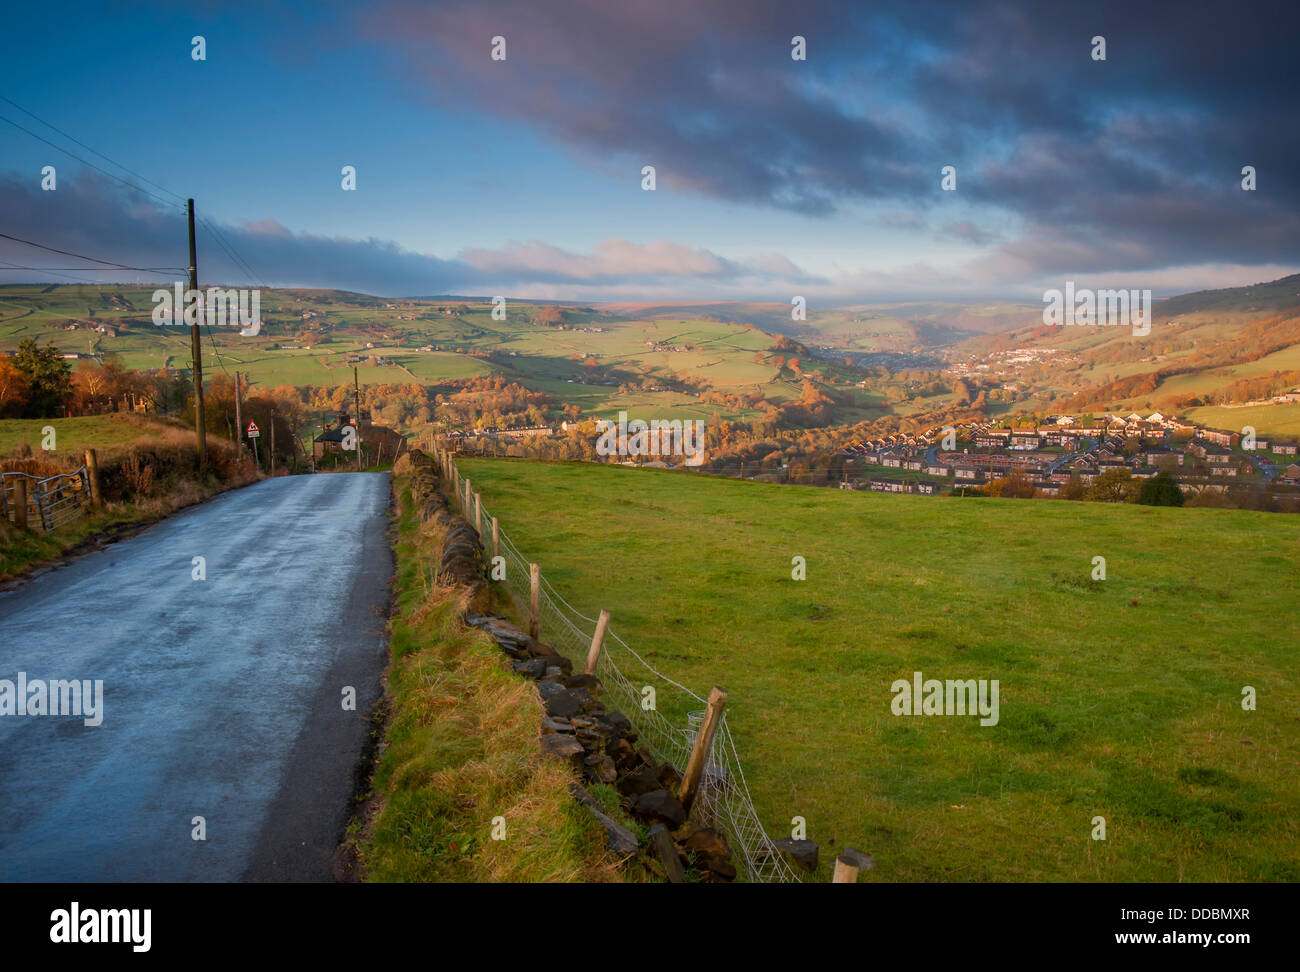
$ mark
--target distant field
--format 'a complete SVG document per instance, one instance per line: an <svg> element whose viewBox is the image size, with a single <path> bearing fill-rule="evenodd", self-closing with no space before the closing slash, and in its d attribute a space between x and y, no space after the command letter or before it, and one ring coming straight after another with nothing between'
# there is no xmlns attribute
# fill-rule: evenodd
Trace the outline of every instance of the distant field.
<svg viewBox="0 0 1300 972"><path fill-rule="evenodd" d="M411 304L336 292L277 290L262 294L263 333L244 338L231 328L205 328L203 344L208 375L239 369L263 386L333 386L353 381L347 353L386 358L388 365L359 365L361 384L427 383L495 375L553 395L559 404L577 404L588 414L607 415L637 405L653 406L655 416L746 418L758 413L752 409L697 405L694 394L635 392L636 404L618 390L619 384L664 383L693 376L706 377L718 391L740 394L759 392L778 402L800 397L801 385L765 361L775 339L742 324L686 316L626 320L568 307L568 329L530 323L537 306L509 301L506 321L492 320L490 304L474 303L463 313L438 313L439 301ZM126 367L189 370L190 341L188 329L152 325L152 287L65 286L0 286L0 349L12 349L28 337L95 360L114 354ZM841 365L804 361L807 370L820 369L842 383L849 374ZM298 337L305 328L324 323L327 336ZM86 323L113 325L120 333L100 334ZM662 401L639 400L654 393L666 396Z"/></svg>
<svg viewBox="0 0 1300 972"><path fill-rule="evenodd" d="M865 305L855 307L810 310L808 324L799 330L800 338L810 344L825 343L867 351L897 350L902 351L915 349L918 337L931 343L942 344L959 341L974 333L1002 330L1028 323L1041 313L1041 309L1030 305L1008 304L976 305L922 302L918 303Z"/></svg>
<svg viewBox="0 0 1300 972"><path fill-rule="evenodd" d="M756 805L770 834L788 834L791 816L804 816L827 861L846 843L874 854L879 866L864 877L879 881L1300 881L1300 668L1291 629L1300 581L1300 518L1255 513L1037 501L944 499L769 486L684 473L501 460L461 461L510 539L583 614L611 609L614 630L658 668L703 696L714 683L728 688L730 719ZM919 670L928 678L999 679L1000 723L990 728L966 717L895 717L890 684ZM1244 712L1239 704L1245 684L1258 690L1258 711ZM807 581L791 580L791 557L807 559ZM1107 559L1107 581L1089 579L1096 555ZM1107 841L1089 838L1097 815L1107 818ZM681 716L666 689L660 707Z"/></svg>
<svg viewBox="0 0 1300 972"><path fill-rule="evenodd" d="M1300 370L1300 343L1265 356L1257 360L1230 367L1214 369L1187 375L1178 375L1162 383L1153 395L1205 394L1240 379L1266 375L1274 371Z"/></svg>
<svg viewBox="0 0 1300 972"><path fill-rule="evenodd" d="M1254 427L1259 436L1286 436L1300 439L1300 403L1278 404L1233 408L1219 406L1203 407L1190 410L1187 415L1191 421L1210 427L1239 431L1246 425Z"/></svg>

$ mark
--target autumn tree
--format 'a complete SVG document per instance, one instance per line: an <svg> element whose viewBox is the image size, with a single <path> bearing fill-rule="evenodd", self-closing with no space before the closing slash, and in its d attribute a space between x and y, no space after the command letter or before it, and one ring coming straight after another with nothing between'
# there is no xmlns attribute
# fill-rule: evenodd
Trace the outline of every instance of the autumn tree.
<svg viewBox="0 0 1300 972"><path fill-rule="evenodd" d="M0 357L0 417L17 417L22 415L27 406L30 387L27 374L16 366L10 357Z"/></svg>
<svg viewBox="0 0 1300 972"><path fill-rule="evenodd" d="M539 309L534 315L534 319L537 323L545 326L554 327L558 326L564 323L565 319L564 311L559 307L552 305L547 305Z"/></svg>
<svg viewBox="0 0 1300 972"><path fill-rule="evenodd" d="M1131 470L1125 468L1115 468L1102 473L1095 478L1089 488L1085 498L1090 501L1099 502L1133 502L1137 501L1140 484L1132 478Z"/></svg>
<svg viewBox="0 0 1300 972"><path fill-rule="evenodd" d="M987 488L987 494L994 497L1015 498L1033 498L1035 489L1028 476L1022 470L1012 470L1007 477L999 478L992 481Z"/></svg>
<svg viewBox="0 0 1300 972"><path fill-rule="evenodd" d="M1057 494L1059 498L1067 500L1082 500L1086 497L1088 490L1088 486L1081 477L1076 476L1072 476L1069 481L1062 485Z"/></svg>

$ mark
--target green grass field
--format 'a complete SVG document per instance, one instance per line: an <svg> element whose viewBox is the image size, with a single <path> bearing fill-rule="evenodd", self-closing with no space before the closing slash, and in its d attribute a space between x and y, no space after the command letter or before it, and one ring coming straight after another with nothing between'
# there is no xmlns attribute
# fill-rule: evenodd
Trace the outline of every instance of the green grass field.
<svg viewBox="0 0 1300 972"><path fill-rule="evenodd" d="M1186 394L1206 394L1234 381L1267 375L1274 371L1300 370L1300 345L1294 345L1252 361L1238 365L1199 372L1192 374L1175 376L1162 383L1155 394L1163 395Z"/></svg>
<svg viewBox="0 0 1300 972"><path fill-rule="evenodd" d="M136 417L126 412L101 415L67 418L43 419L0 419L0 457L11 455L25 443L30 447L34 455L43 455L44 428L54 428L54 455L69 453L80 456L88 448L102 449L126 444L154 436L166 429L173 428L171 424Z"/></svg>
<svg viewBox="0 0 1300 972"><path fill-rule="evenodd" d="M1253 426L1258 436L1285 437L1293 440L1300 437L1300 403L1279 403L1266 405L1232 408L1217 406L1211 406L1193 409L1188 412L1188 417L1191 421L1211 427L1239 431L1246 426Z"/></svg>
<svg viewBox="0 0 1300 972"><path fill-rule="evenodd" d="M692 317L623 318L571 307L566 309L567 330L531 322L539 307L510 300L505 321L492 320L490 303L469 303L466 313L440 314L441 301L396 301L331 291L276 290L263 292L261 334L244 338L233 328L210 327L203 332L207 375L240 370L261 386L335 386L353 381L347 354L360 353L359 379L362 385L428 383L495 375L554 396L558 404L578 404L588 415L609 416L624 408L646 408L648 417L753 418L759 411L737 406L699 406L694 393L667 390L680 378L705 377L715 389L732 394L760 393L777 402L799 397L802 385L767 361L774 338L736 323ZM190 337L184 327L156 327L151 321L153 287L0 285L0 350L13 350L27 338L99 361L112 354L125 366L136 369L190 369ZM862 377L838 364L807 360L804 367L840 384ZM617 386L644 380L665 390L620 393ZM862 419L861 409L845 408L845 420ZM105 325L117 332L101 334L86 325ZM389 362L380 366L367 363L372 354ZM594 371L583 364L594 358Z"/></svg>
<svg viewBox="0 0 1300 972"><path fill-rule="evenodd" d="M729 718L757 807L770 835L787 836L793 816L803 816L827 863L845 843L875 855L878 865L865 879L884 881L1300 881L1300 678L1293 627L1299 580L1300 520L1251 512L897 496L763 485L677 472L481 459L460 462L509 538L584 615L610 609L615 631L657 668L702 696L716 683L730 691ZM1000 680L1000 722L985 728L972 717L902 717L891 714L891 684L919 670L928 678ZM1243 685L1258 691L1258 710L1242 711ZM807 558L807 580L790 578L794 556ZM1107 840L1091 840L1096 815L1106 818ZM1107 580L1090 579L1097 556L1106 557Z"/></svg>

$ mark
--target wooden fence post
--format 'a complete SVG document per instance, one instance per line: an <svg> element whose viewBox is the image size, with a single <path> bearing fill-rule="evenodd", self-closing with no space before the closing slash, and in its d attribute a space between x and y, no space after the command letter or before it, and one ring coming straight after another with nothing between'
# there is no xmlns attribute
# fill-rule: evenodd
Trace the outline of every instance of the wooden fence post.
<svg viewBox="0 0 1300 972"><path fill-rule="evenodd" d="M482 512L481 493L474 493L475 507L475 529L480 538L482 537Z"/></svg>
<svg viewBox="0 0 1300 972"><path fill-rule="evenodd" d="M492 555L494 559L499 556L499 531L498 518L494 515L491 519L492 547Z"/></svg>
<svg viewBox="0 0 1300 972"><path fill-rule="evenodd" d="M15 524L19 530L28 531L27 486L26 476L20 476L15 479L14 485L15 489Z"/></svg>
<svg viewBox="0 0 1300 972"><path fill-rule="evenodd" d="M859 867L842 856L836 858L833 880L833 883L856 883L858 878L859 871Z"/></svg>
<svg viewBox="0 0 1300 972"><path fill-rule="evenodd" d="M85 457L90 489L90 497L92 506L98 508L102 506L102 501L100 479L96 450L92 448L86 450Z"/></svg>
<svg viewBox="0 0 1300 972"><path fill-rule="evenodd" d="M720 722L727 698L727 691L714 685L710 693L705 714L694 744L678 793L678 798L685 809L689 811L697 793L715 732Z"/></svg>
<svg viewBox="0 0 1300 972"><path fill-rule="evenodd" d="M464 483L464 492L461 509L463 515L467 520L471 516L472 502L472 495L471 480L466 476Z"/></svg>
<svg viewBox="0 0 1300 972"><path fill-rule="evenodd" d="M540 565L533 562L530 566L530 611L529 634L534 640L539 639L540 625Z"/></svg>
<svg viewBox="0 0 1300 972"><path fill-rule="evenodd" d="M585 665L584 673L590 675L594 674L609 624L610 614L608 610L601 609Z"/></svg>

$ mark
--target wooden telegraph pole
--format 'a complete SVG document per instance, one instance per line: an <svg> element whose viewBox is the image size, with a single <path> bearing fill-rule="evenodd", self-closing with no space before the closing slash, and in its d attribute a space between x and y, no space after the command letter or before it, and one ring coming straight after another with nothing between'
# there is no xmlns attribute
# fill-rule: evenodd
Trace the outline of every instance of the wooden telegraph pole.
<svg viewBox="0 0 1300 972"><path fill-rule="evenodd" d="M201 303L196 305L196 317L191 329L193 376L195 391L195 416L199 469L204 469L206 465L206 421L204 399L200 329L200 318L202 314ZM187 212L189 255L189 286L191 291L198 292L194 210L194 201L191 197L187 202ZM181 308L174 308L174 313L182 313Z"/></svg>
<svg viewBox="0 0 1300 972"><path fill-rule="evenodd" d="M242 458L242 443L244 436L244 428L242 424L241 411L241 378L240 373L237 369L234 374L235 382L235 405L236 417L235 421L236 429L236 434L235 439L238 453Z"/></svg>
<svg viewBox="0 0 1300 972"><path fill-rule="evenodd" d="M361 470L361 436L360 413L361 410L359 385L358 368L354 366L355 411L354 421L356 430L356 468L359 473Z"/></svg>

